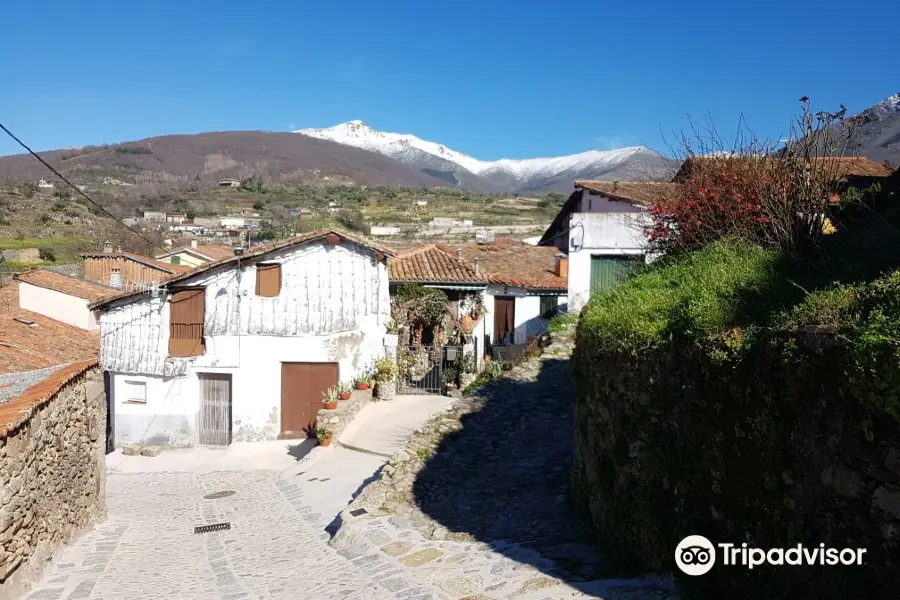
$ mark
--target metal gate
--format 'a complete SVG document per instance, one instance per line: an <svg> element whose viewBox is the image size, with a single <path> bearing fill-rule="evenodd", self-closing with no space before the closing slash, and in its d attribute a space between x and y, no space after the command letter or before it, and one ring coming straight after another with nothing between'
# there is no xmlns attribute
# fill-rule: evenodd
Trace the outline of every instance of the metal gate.
<svg viewBox="0 0 900 600"><path fill-rule="evenodd" d="M401 374L401 388L406 391L418 391L434 393L441 393L444 386L444 373L446 369L453 367L454 362L461 356L462 348L458 346L414 345L399 349L397 356Z"/></svg>
<svg viewBox="0 0 900 600"><path fill-rule="evenodd" d="M199 443L203 445L219 445L224 446L231 444L231 423L232 419L231 410L231 387L232 379L230 374L210 373L199 373L200 388Z"/></svg>

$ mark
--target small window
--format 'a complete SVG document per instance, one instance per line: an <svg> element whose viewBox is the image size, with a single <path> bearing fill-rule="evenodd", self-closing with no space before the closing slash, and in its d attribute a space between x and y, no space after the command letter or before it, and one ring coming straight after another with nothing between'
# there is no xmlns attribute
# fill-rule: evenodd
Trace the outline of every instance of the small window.
<svg viewBox="0 0 900 600"><path fill-rule="evenodd" d="M281 273L281 264L275 263L262 263L257 265L256 282L256 295L264 297L276 297L280 294L282 282Z"/></svg>
<svg viewBox="0 0 900 600"><path fill-rule="evenodd" d="M175 255L174 254L171 258L171 264L174 265L179 265L181 264L181 260L179 256Z"/></svg>
<svg viewBox="0 0 900 600"><path fill-rule="evenodd" d="M125 380L125 402L130 403L135 403L146 404L146 382L133 381Z"/></svg>
<svg viewBox="0 0 900 600"><path fill-rule="evenodd" d="M558 308L558 296L540 296L540 317L543 319L548 319L552 318L557 314Z"/></svg>

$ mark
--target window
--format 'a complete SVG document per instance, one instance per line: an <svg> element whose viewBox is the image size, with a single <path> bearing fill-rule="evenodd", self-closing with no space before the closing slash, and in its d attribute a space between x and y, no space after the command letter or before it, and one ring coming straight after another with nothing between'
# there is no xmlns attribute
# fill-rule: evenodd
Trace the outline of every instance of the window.
<svg viewBox="0 0 900 600"><path fill-rule="evenodd" d="M281 264L275 263L262 263L257 265L256 278L256 295L264 297L275 297L280 294L282 281L281 276Z"/></svg>
<svg viewBox="0 0 900 600"><path fill-rule="evenodd" d="M558 308L558 296L540 296L540 317L543 319L548 319L552 318L556 315Z"/></svg>
<svg viewBox="0 0 900 600"><path fill-rule="evenodd" d="M176 357L186 357L203 355L204 349L204 341L203 337L205 306L205 293L203 289L193 289L175 292L170 299L170 323L169 356Z"/></svg>
<svg viewBox="0 0 900 600"><path fill-rule="evenodd" d="M179 256L175 255L173 255L170 261L172 265L179 265L181 264L181 260Z"/></svg>
<svg viewBox="0 0 900 600"><path fill-rule="evenodd" d="M137 403L146 404L146 382L133 381L125 380L125 402L130 403Z"/></svg>

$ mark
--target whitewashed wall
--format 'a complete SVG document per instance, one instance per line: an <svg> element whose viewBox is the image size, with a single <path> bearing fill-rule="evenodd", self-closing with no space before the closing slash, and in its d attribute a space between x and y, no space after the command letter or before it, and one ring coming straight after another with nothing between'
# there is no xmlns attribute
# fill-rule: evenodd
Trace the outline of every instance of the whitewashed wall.
<svg viewBox="0 0 900 600"><path fill-rule="evenodd" d="M570 216L569 226L568 307L569 311L580 311L587 302L590 296L591 256L598 255L644 255L646 261L652 260L647 254L647 240L645 229L651 222L650 214L644 212L596 212L592 213L575 213ZM608 203L608 205L622 205L625 203Z"/></svg>
<svg viewBox="0 0 900 600"><path fill-rule="evenodd" d="M485 305L489 311L485 318L486 335L492 344L494 343L493 337L494 323L494 296L511 296L515 298L514 317L514 331L518 342L540 334L546 330L549 320L540 318L540 296L528 293L526 289L505 286L501 284L490 284L487 289ZM567 304L567 297L563 295L556 295L558 307ZM555 295L549 293L545 295Z"/></svg>
<svg viewBox="0 0 900 600"><path fill-rule="evenodd" d="M367 250L346 243L336 246L314 243L266 256L262 262L282 262L282 293L276 298L255 297L256 268L254 264L209 272L182 283L183 287L206 286L205 354L189 358L168 358L169 303L162 298L146 298L107 310L101 317L101 364L113 374L114 417L117 445L146 440L179 445L195 444L200 400L199 374L205 372L231 373L233 440L275 439L280 430L281 362L337 362L341 380L353 379L383 354L384 326L389 309L387 272L383 264L377 263ZM123 396L126 379L147 381L147 404L129 404Z"/></svg>
<svg viewBox="0 0 900 600"><path fill-rule="evenodd" d="M218 350L216 336L320 336L338 332L373 328L383 324L390 310L386 269L364 250L354 245L343 244L335 246L313 243L266 256L264 262L282 262L282 291L278 297L271 298L255 296L256 264L211 271L178 284L183 287L205 286L206 316L205 330L207 350L202 358L168 358L169 303L162 298L146 298L106 310L101 317L101 363L105 369L117 372L174 376L186 374L190 364L202 365L217 361L233 361L226 349Z"/></svg>
<svg viewBox="0 0 900 600"><path fill-rule="evenodd" d="M34 312L73 326L97 332L100 328L95 315L88 307L88 300L46 288L20 281L18 291L20 308Z"/></svg>

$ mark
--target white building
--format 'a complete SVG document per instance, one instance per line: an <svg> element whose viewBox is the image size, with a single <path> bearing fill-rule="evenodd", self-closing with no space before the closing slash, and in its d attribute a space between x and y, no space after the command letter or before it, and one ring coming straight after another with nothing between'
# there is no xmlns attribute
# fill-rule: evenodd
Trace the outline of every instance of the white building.
<svg viewBox="0 0 900 600"><path fill-rule="evenodd" d="M167 216L165 212L153 211L145 211L143 214L144 221L151 222L165 222Z"/></svg>
<svg viewBox="0 0 900 600"><path fill-rule="evenodd" d="M239 217L223 217L219 219L219 226L223 228L240 228L245 227L246 223L246 219Z"/></svg>
<svg viewBox="0 0 900 600"><path fill-rule="evenodd" d="M580 311L593 293L613 286L632 273L636 264L643 264L652 261L647 249L647 230L652 221L647 208L653 200L674 190L677 184L667 183L635 182L584 181L575 183L576 190L569 198L539 242L542 246L555 247L568 257L568 288L569 310Z"/></svg>
<svg viewBox="0 0 900 600"><path fill-rule="evenodd" d="M101 311L101 365L109 372L111 401L116 445L145 441L178 445L227 444L232 441L306 437L314 428L324 389L359 375L384 353L385 323L390 313L386 257L391 252L343 231L319 231L261 248L169 278L156 292L123 294L91 305Z"/></svg>
<svg viewBox="0 0 900 600"><path fill-rule="evenodd" d="M88 304L119 293L115 289L96 283L45 270L32 270L16 274L14 277L19 283L18 293L19 305L21 309L44 315L57 321L89 331L100 331L99 314L89 308Z"/></svg>
<svg viewBox="0 0 900 600"><path fill-rule="evenodd" d="M489 244L441 244L420 246L400 253L390 260L390 275L392 287L403 283L414 283L444 289L453 307L468 295L479 295L485 311L473 329L479 355L490 354L492 346L522 345L545 331L550 319L567 308L567 286L564 261L558 261L556 249L527 245L515 240L501 239Z"/></svg>
<svg viewBox="0 0 900 600"><path fill-rule="evenodd" d="M40 189L52 189L54 188L54 184L50 182L48 182L44 179L43 178L39 180L37 184Z"/></svg>

